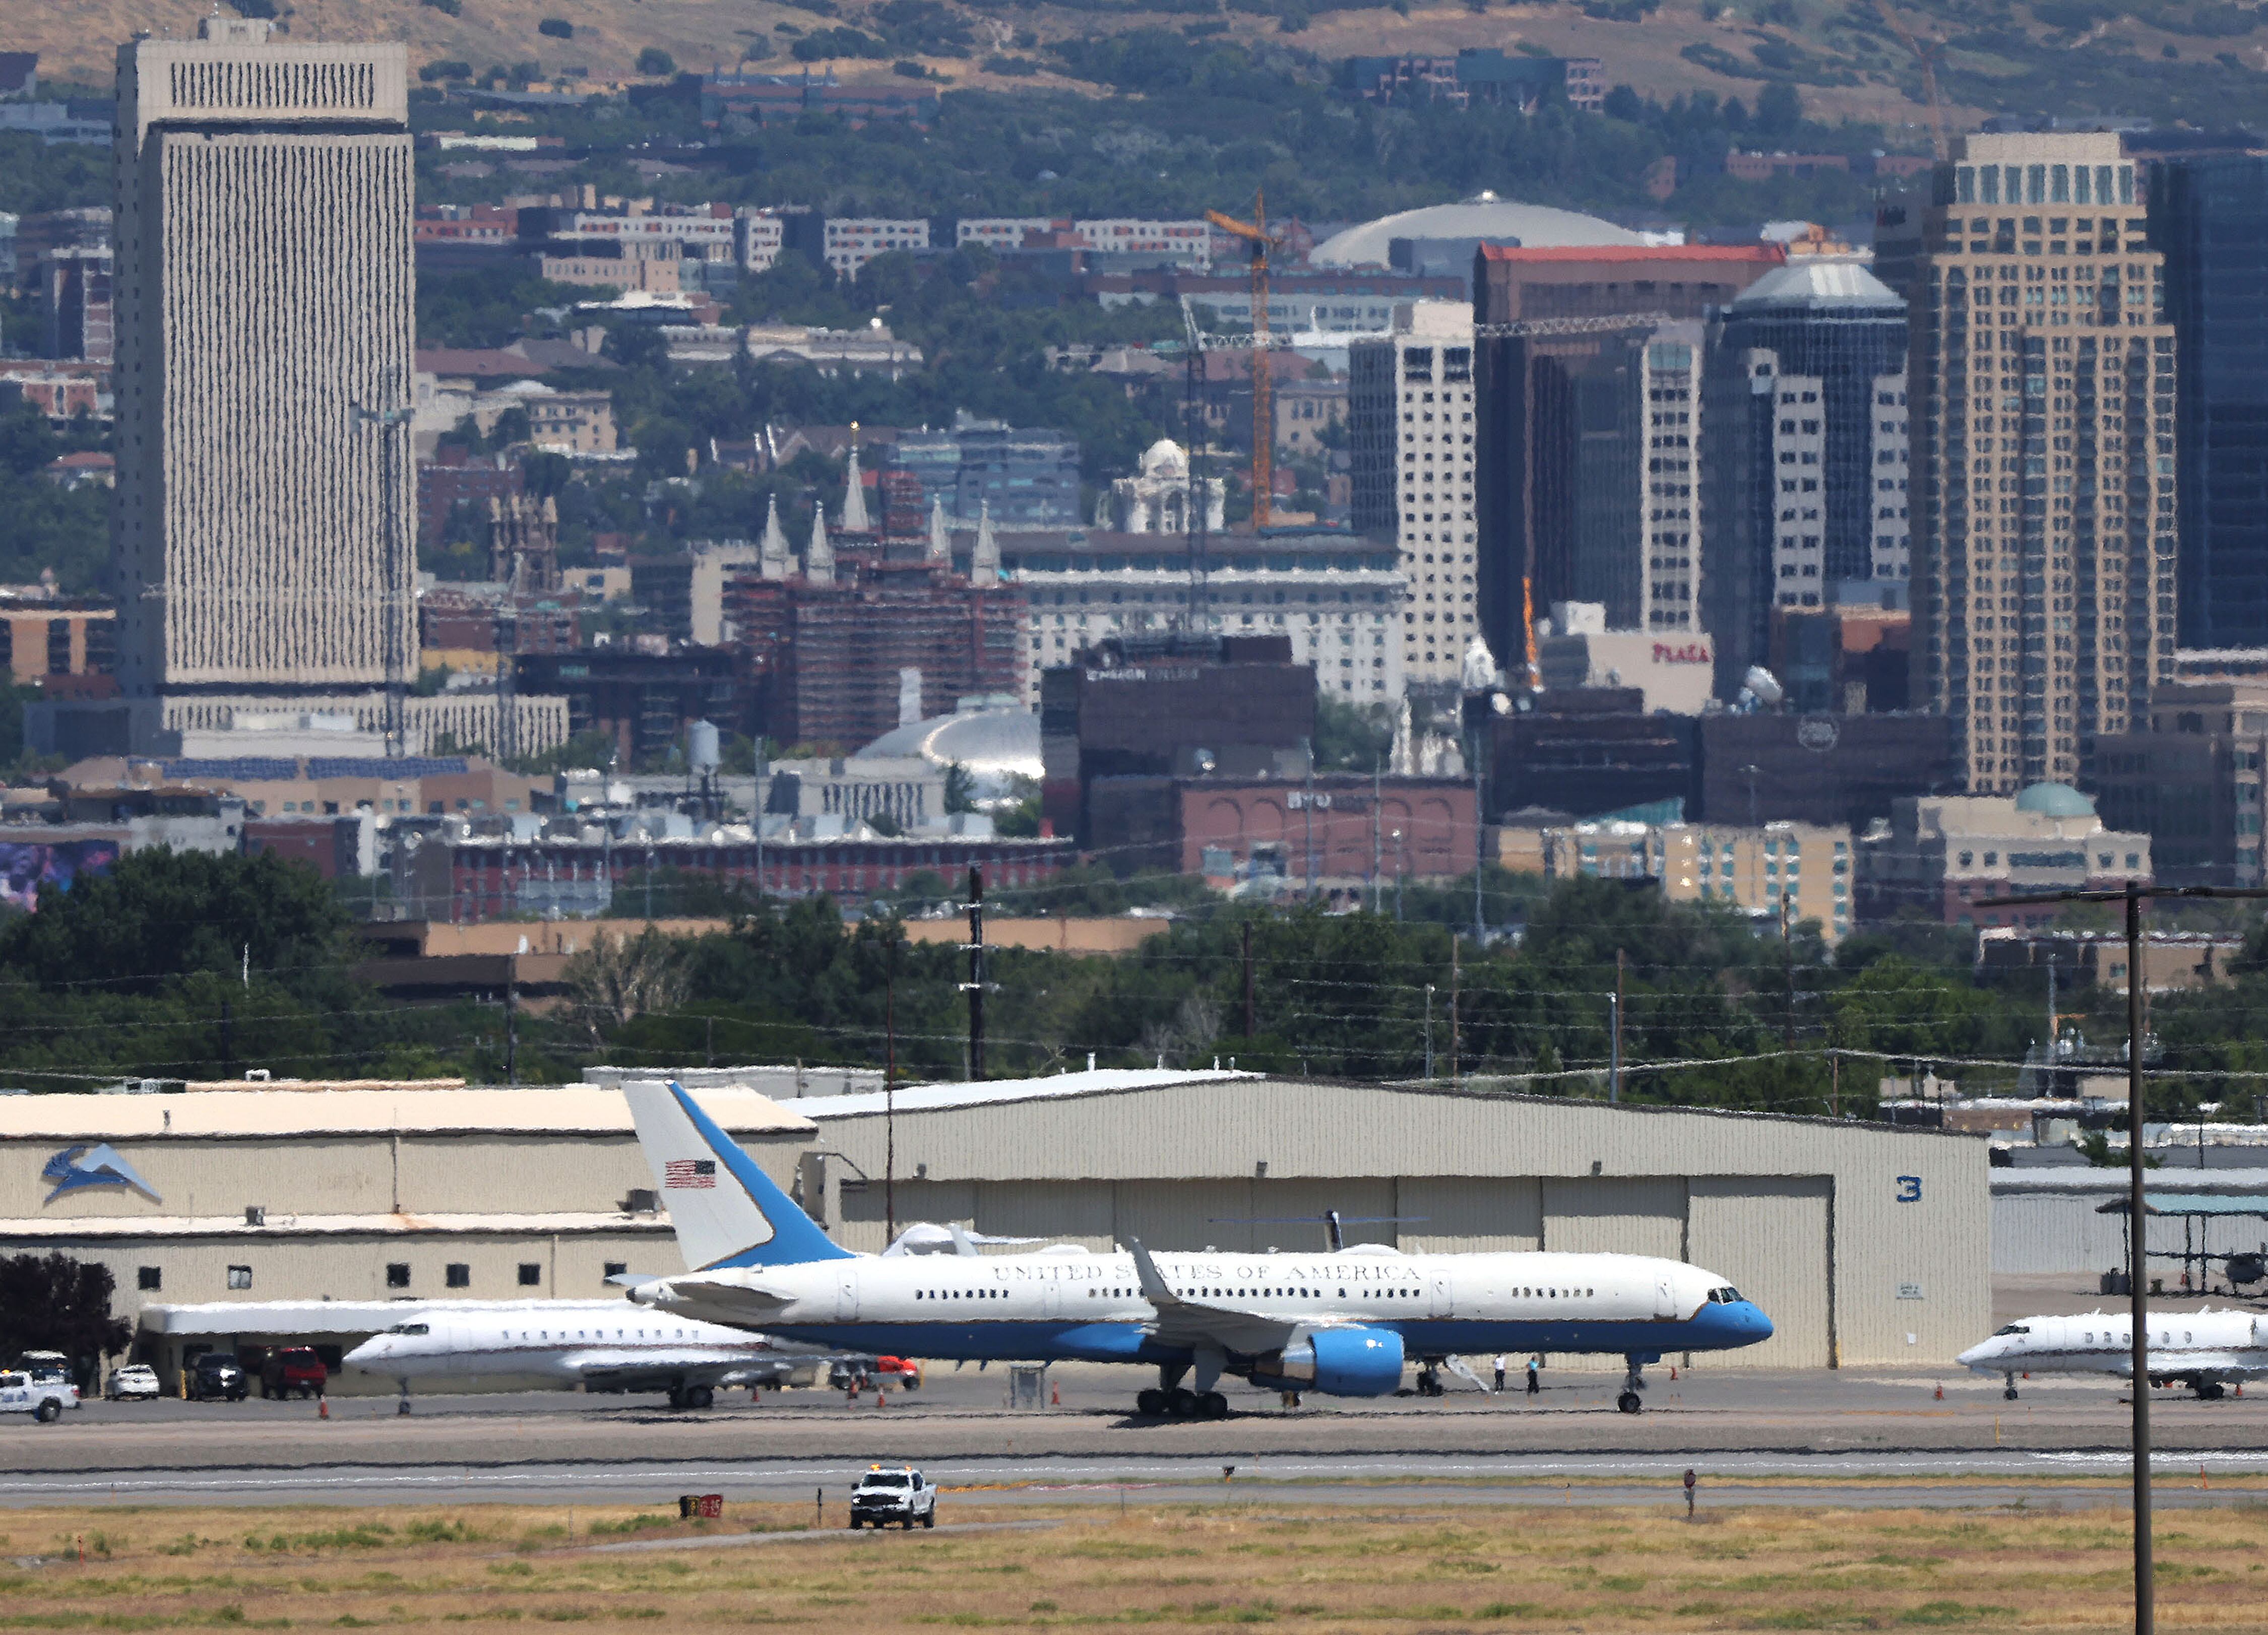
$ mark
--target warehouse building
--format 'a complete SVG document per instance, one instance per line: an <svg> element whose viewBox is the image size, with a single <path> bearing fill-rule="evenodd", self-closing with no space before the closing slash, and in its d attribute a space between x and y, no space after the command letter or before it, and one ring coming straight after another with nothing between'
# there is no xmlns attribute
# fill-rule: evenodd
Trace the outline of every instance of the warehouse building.
<svg viewBox="0 0 2268 1635"><path fill-rule="evenodd" d="M720 1069L696 1091L718 1120L849 1248L879 1251L894 1221L959 1222L985 1233L1108 1248L1135 1236L1156 1250L1320 1249L1326 1210L1348 1217L1347 1238L1428 1251L1535 1249L1628 1251L1688 1259L1724 1275L1773 1316L1775 1338L1720 1364L1792 1367L1943 1362L1987 1329L1990 1314L1987 1145L1970 1135L1844 1121L1638 1106L1465 1089L1327 1082L1227 1072L1100 1070L1042 1079L902 1089L887 1099L839 1073ZM667 1272L681 1265L618 1091L600 1085L513 1089L278 1086L139 1096L49 1096L0 1099L0 1175L12 1177L22 1218L0 1222L7 1251L56 1250L108 1265L149 1358L168 1373L203 1346L280 1344L275 1303L603 1297L619 1271ZM342 1349L361 1335L297 1336Z"/></svg>

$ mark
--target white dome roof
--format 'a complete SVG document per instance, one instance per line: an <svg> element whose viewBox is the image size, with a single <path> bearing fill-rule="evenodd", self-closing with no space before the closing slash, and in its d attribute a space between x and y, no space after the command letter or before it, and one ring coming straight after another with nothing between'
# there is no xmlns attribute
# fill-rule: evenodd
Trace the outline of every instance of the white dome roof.
<svg viewBox="0 0 2268 1635"><path fill-rule="evenodd" d="M1905 304L1901 297L1881 281L1866 267L1854 260L1804 257L1794 259L1759 278L1732 302L1734 308L1751 309L1765 306L1795 306L1808 308L1899 308Z"/></svg>
<svg viewBox="0 0 2268 1635"><path fill-rule="evenodd" d="M981 783L1002 784L1013 776L1037 779L1041 774L1040 731L1037 714L1020 709L978 709L932 718L896 729L860 749L850 759L919 756L939 768L960 763Z"/></svg>
<svg viewBox="0 0 2268 1635"><path fill-rule="evenodd" d="M1160 438L1145 451L1139 463L1140 473L1146 477L1185 477L1188 473L1187 457L1180 444L1170 438Z"/></svg>
<svg viewBox="0 0 2268 1635"><path fill-rule="evenodd" d="M1551 207L1512 202L1484 192L1467 201L1405 211L1340 231L1316 246L1308 259L1313 266L1346 268L1389 265L1389 242L1395 238L1482 238L1535 247L1638 246L1646 242L1640 235L1597 217Z"/></svg>

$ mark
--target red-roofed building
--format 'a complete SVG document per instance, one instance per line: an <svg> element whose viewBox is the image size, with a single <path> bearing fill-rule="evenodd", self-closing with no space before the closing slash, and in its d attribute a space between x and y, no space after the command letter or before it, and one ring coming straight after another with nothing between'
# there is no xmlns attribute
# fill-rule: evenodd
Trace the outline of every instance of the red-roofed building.
<svg viewBox="0 0 2268 1635"><path fill-rule="evenodd" d="M1476 595L1483 634L1510 676L1524 674L1533 623L1557 602L1634 605L1631 588L1656 558L1668 563L1647 586L1646 604L1685 591L1697 610L1704 546L1697 460L1704 316L1786 260L1779 243L1734 246L1480 246L1474 265L1476 489L1477 530Z"/></svg>

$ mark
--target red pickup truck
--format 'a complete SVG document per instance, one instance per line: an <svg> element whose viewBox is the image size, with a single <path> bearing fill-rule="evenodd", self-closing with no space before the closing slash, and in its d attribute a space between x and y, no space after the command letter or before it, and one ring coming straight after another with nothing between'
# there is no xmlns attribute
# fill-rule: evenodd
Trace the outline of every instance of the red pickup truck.
<svg viewBox="0 0 2268 1635"><path fill-rule="evenodd" d="M277 1348L268 1354L261 1371L261 1391L263 1397L286 1398L295 1394L306 1397L322 1397L328 1381L328 1367L312 1348L299 1346Z"/></svg>

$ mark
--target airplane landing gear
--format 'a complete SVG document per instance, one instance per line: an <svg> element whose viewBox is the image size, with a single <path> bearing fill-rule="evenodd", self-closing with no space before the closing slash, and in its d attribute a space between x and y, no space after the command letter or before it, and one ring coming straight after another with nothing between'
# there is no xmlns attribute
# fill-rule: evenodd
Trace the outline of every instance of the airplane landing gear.
<svg viewBox="0 0 2268 1635"><path fill-rule="evenodd" d="M399 1382L401 1393L397 1405L397 1416L409 1416L412 1411L409 1380L403 1377Z"/></svg>
<svg viewBox="0 0 2268 1635"><path fill-rule="evenodd" d="M1636 1358L1625 1359L1628 1364L1624 1389L1616 1399L1616 1406L1621 1412L1633 1415L1641 1411L1644 1404L1640 1393L1645 1388L1640 1365Z"/></svg>
<svg viewBox="0 0 2268 1635"><path fill-rule="evenodd" d="M2006 1375L2006 1382L2004 1392L2004 1399L2013 1401L2018 1399L2019 1394L2014 1372L2010 1372Z"/></svg>
<svg viewBox="0 0 2268 1635"><path fill-rule="evenodd" d="M2211 1401L2222 1399L2226 1389L2220 1382L2201 1380L2194 1382L2193 1388L2197 1397L2200 1400Z"/></svg>
<svg viewBox="0 0 2268 1635"><path fill-rule="evenodd" d="M1177 1386L1167 1388L1145 1389L1138 1394L1136 1411L1146 1417L1165 1418L1225 1419L1229 1409L1226 1397L1216 1390L1197 1392Z"/></svg>
<svg viewBox="0 0 2268 1635"><path fill-rule="evenodd" d="M1445 1389L1441 1383L1438 1368L1438 1359L1425 1359L1416 1381L1415 1387L1419 1397L1439 1397L1445 1396Z"/></svg>

